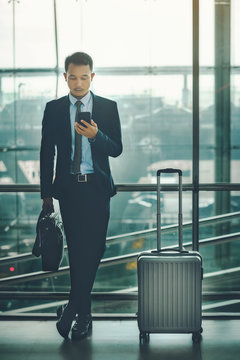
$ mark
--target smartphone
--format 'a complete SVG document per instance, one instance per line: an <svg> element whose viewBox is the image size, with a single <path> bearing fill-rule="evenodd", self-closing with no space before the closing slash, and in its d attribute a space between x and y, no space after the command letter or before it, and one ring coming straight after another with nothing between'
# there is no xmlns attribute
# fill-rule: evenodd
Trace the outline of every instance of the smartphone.
<svg viewBox="0 0 240 360"><path fill-rule="evenodd" d="M79 112L78 114L78 118L77 122L81 125L85 127L87 127L80 121L83 120L89 123L90 125L91 123L91 116L90 112Z"/></svg>

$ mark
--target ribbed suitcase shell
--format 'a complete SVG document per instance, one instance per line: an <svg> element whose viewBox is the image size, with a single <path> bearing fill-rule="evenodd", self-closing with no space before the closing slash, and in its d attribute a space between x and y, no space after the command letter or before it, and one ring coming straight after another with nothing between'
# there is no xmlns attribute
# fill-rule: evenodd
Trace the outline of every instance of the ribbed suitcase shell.
<svg viewBox="0 0 240 360"><path fill-rule="evenodd" d="M141 332L158 333L187 333L200 331L201 326L202 271L201 258L197 252L190 252L187 254L163 254L157 255L149 254L143 254L138 257L138 286L139 292L138 303L138 325Z"/></svg>
<svg viewBox="0 0 240 360"><path fill-rule="evenodd" d="M202 259L198 251L193 251L189 252L184 250L182 239L182 171L178 169L169 169L161 169L157 171L157 194L158 198L157 205L157 251L140 254L137 261L138 275L138 324L141 335L152 333L193 333L193 340L199 340L200 333L202 332L201 323L202 291ZM176 251L161 248L161 224L160 201L160 177L161 173L178 173L179 177L179 249Z"/></svg>

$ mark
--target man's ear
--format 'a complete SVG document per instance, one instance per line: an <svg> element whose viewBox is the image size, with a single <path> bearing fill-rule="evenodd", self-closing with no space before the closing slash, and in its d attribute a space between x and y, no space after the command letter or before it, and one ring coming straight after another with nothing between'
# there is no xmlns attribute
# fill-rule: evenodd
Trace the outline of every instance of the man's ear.
<svg viewBox="0 0 240 360"><path fill-rule="evenodd" d="M91 74L91 80L92 82L95 75L95 73L93 71Z"/></svg>
<svg viewBox="0 0 240 360"><path fill-rule="evenodd" d="M66 82L67 80L67 73L63 73L65 80Z"/></svg>

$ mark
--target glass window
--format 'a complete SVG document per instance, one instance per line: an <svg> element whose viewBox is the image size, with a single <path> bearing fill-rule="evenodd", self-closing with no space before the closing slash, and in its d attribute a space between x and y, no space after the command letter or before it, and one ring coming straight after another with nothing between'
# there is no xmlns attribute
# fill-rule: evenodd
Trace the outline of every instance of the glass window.
<svg viewBox="0 0 240 360"><path fill-rule="evenodd" d="M8 1L0 2L0 40L2 52L0 62L0 184L39 184L39 149L41 137L41 122L46 101L68 94L68 88L62 74L65 57L76 51L90 52L94 61L96 75L92 84L92 92L117 101L121 120L124 150L123 154L116 159L110 159L115 183L130 183L147 184L156 183L156 169L167 167L180 167L183 171L184 184L192 183L192 0L67 0L56 0L57 31L55 35L54 11L54 1L45 0ZM200 183L227 182L239 183L240 173L240 71L240 51L238 46L240 1L231 0L231 11L226 2L210 0L200 0ZM115 238L107 242L105 258L135 253L156 247L156 192L120 192L112 200L108 237L146 230L151 231L147 236L142 233ZM36 232L36 223L41 207L40 193L16 193L0 192L0 258L31 251ZM238 262L239 258L239 240L230 238L223 242L199 246L204 262L204 291L214 291L239 290ZM239 191L231 192L217 191L213 192L200 192L199 210L200 220L200 239L228 236L239 231L239 218L235 215L220 222L208 218L240 211ZM137 289L136 260L131 260L99 269L94 291ZM18 284L12 289L44 291L69 291L69 274L59 275L54 277ZM5 277L41 270L40 259L29 257L26 261L1 265L0 276ZM177 223L177 193L162 193L162 224L167 225ZM192 221L192 192L183 192L183 222ZM176 244L178 236L176 230L163 234L163 246ZM21 301L1 301L0 310L12 309L22 306ZM96 312L108 305L108 311L119 311L119 302L107 303L96 304ZM55 36L58 35L59 75L50 69L56 66ZM192 229L189 225L184 230L183 242L192 242ZM163 181L168 184L177 184L177 177L169 176ZM223 21L217 21L219 28L215 32L216 20L220 19L219 10L225 16ZM46 305L47 311L52 311L55 305L39 301ZM136 312L136 303L127 305L131 312ZM68 265L66 251L62 266ZM231 269L230 276L225 273L225 269ZM222 34L221 41L217 40L218 34ZM21 69L16 74L14 66ZM54 205L57 210L57 200Z"/></svg>
<svg viewBox="0 0 240 360"><path fill-rule="evenodd" d="M239 19L240 9L240 4L239 0L231 0L231 62L232 66L239 66L240 64L240 50L239 43L240 23Z"/></svg>
<svg viewBox="0 0 240 360"><path fill-rule="evenodd" d="M50 68L56 66L56 56L54 30L53 1L45 0L38 1L26 0L25 1L15 2L15 22L16 32L15 36L16 40L16 68L41 68L46 67Z"/></svg>
<svg viewBox="0 0 240 360"><path fill-rule="evenodd" d="M206 183L221 182L225 183L234 182L239 182L240 170L240 149L239 145L240 131L240 82L239 71L235 66L240 64L239 47L236 41L239 25L239 1L233 1L226 3L209 0L204 0L200 2L200 182ZM227 45L231 42L231 46Z"/></svg>
<svg viewBox="0 0 240 360"><path fill-rule="evenodd" d="M0 39L1 49L0 64L0 68L11 68L13 65L13 26L12 7L9 3L8 1L1 1L0 10L1 8L0 15Z"/></svg>
<svg viewBox="0 0 240 360"><path fill-rule="evenodd" d="M148 1L150 9L148 25L148 40L150 43L150 63L154 66L192 66L192 0L186 0L180 1L176 0L172 0L168 1Z"/></svg>
<svg viewBox="0 0 240 360"><path fill-rule="evenodd" d="M203 258L204 274L203 291L239 291L239 256L240 246L239 237L235 234L239 234L240 224L240 219L238 213L240 210L240 191L234 191L230 192L200 192L200 206L199 211L201 219L208 219L208 222L202 223L200 219L200 251ZM223 211L218 215L222 215L222 218L215 218L209 219L216 214L215 208L218 202L218 196L225 197L229 197L230 203L230 207L227 211ZM239 311L230 304L224 309L226 310L220 309L217 311ZM215 238L215 242L206 244L201 246L201 240L212 239ZM233 214L227 214L230 213L236 213L233 218ZM212 308L214 312L214 303Z"/></svg>
<svg viewBox="0 0 240 360"><path fill-rule="evenodd" d="M14 103L14 79L10 76L1 76L0 87L1 94L0 101L1 101L0 108L0 147L6 147L13 146L15 142L15 130L14 132L15 124L15 110L13 105Z"/></svg>
<svg viewBox="0 0 240 360"><path fill-rule="evenodd" d="M200 32L199 41L200 49L199 58L200 66L214 66L214 0L200 0L199 3L199 28Z"/></svg>
<svg viewBox="0 0 240 360"><path fill-rule="evenodd" d="M0 183L39 183L39 149L41 138L41 126L44 109L47 101L56 97L56 77L46 74L36 75L16 77L4 77L2 81L3 101L0 113L0 125L1 129L0 136L0 147L5 150L0 153L0 157L5 171L1 172Z"/></svg>
<svg viewBox="0 0 240 360"><path fill-rule="evenodd" d="M130 2L126 0L117 1L105 0L100 1L94 0L86 1L71 1L57 0L58 9L59 39L59 52L61 64L66 56L73 52L83 50L90 53L94 60L96 67L109 66L107 67L120 66L146 66L149 61L149 50L148 31L149 25L148 20L148 2L141 0L134 0ZM72 35L77 33L77 37Z"/></svg>
<svg viewBox="0 0 240 360"><path fill-rule="evenodd" d="M126 0L118 0L114 1L110 0L92 0L75 2L71 1L58 0L59 47L60 63L63 64L65 56L72 52L84 50L93 56L96 67L133 66L138 66L145 67L151 65L157 66L168 65L191 65L191 0L185 0L180 2L177 0L164 1ZM73 36L73 34L78 34L78 36Z"/></svg>

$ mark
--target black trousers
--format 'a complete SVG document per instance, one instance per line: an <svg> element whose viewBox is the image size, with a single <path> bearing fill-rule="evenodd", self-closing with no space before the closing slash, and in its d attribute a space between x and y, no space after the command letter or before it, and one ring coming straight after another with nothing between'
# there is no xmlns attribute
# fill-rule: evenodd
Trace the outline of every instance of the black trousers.
<svg viewBox="0 0 240 360"><path fill-rule="evenodd" d="M61 214L67 241L70 270L71 286L68 307L73 313L81 316L91 313L91 292L100 261L104 253L110 209L110 198L102 193L97 186L94 176L88 183L78 183L74 180L69 180L69 186L63 194L59 201Z"/></svg>

